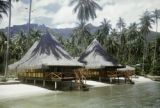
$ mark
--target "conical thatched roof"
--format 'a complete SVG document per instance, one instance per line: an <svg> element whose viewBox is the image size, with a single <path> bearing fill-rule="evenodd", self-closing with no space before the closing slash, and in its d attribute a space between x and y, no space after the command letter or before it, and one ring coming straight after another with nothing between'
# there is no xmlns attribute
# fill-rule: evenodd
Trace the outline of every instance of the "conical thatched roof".
<svg viewBox="0 0 160 108"><path fill-rule="evenodd" d="M73 60L71 56L67 53L57 41L56 39L47 32L47 33L42 36L38 42L37 40L24 56L21 60L13 64L9 65L9 69L35 69L42 68L44 66L82 66L82 64L77 61Z"/></svg>
<svg viewBox="0 0 160 108"><path fill-rule="evenodd" d="M82 54L79 59L78 61L80 61L80 62L85 64L86 66L86 68L90 68L91 69L96 68L100 68L111 67L118 66L118 65L115 59L113 59L110 55L106 53L100 44L95 38L87 48L85 52L83 53Z"/></svg>

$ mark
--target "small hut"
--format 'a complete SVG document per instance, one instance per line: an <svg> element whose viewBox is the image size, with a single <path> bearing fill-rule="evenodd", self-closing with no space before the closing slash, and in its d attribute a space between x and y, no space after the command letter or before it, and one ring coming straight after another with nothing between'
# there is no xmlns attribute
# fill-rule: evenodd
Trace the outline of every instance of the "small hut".
<svg viewBox="0 0 160 108"><path fill-rule="evenodd" d="M87 48L83 54L82 52L82 54L78 60L80 62L84 64L86 69L85 68L84 72L86 75L86 76L90 77L95 76L99 76L99 78L104 77L116 77L116 72L117 68L121 67L114 58L104 51L104 50L100 44L95 38Z"/></svg>
<svg viewBox="0 0 160 108"><path fill-rule="evenodd" d="M129 77L135 74L135 68L128 65L126 65L126 67L118 69L117 70L119 78L120 77L124 77L130 79Z"/></svg>
<svg viewBox="0 0 160 108"><path fill-rule="evenodd" d="M48 32L47 32L39 39L41 40L36 41L33 45L23 57L17 62L13 64L9 65L9 70L14 70L18 72L18 75L20 79L34 79L49 80L54 81L71 80L75 79L74 74L75 70L79 69L79 68L83 67L83 64L80 63L72 58L63 48L53 36Z"/></svg>

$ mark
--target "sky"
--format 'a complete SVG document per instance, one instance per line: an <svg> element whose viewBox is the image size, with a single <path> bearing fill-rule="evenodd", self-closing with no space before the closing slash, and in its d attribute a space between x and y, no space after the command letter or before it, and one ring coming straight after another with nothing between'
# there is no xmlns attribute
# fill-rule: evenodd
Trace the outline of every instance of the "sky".
<svg viewBox="0 0 160 108"><path fill-rule="evenodd" d="M154 11L156 8L160 10L160 0L97 0L97 3L104 9L100 11L96 11L97 13L97 18L93 20L91 20L87 23L92 23L93 25L98 26L100 25L104 18L109 19L113 27L116 27L116 21L117 23L119 17L122 17L125 21L127 25L127 26L131 23L135 22L139 23L139 20L142 15L146 10L150 11ZM78 21L76 15L73 11L74 6L69 6L69 2L72 0L33 0L32 7L31 23L42 24L52 28L70 28L74 27L78 25ZM29 1L30 0L21 0L18 2L13 2L12 5L12 21L11 25L17 25L26 24L28 21ZM4 15L2 20L0 22L0 28L4 28L7 27L8 23L8 17ZM155 25L153 25L153 30L155 30ZM160 32L160 26L159 28L158 32L159 30Z"/></svg>

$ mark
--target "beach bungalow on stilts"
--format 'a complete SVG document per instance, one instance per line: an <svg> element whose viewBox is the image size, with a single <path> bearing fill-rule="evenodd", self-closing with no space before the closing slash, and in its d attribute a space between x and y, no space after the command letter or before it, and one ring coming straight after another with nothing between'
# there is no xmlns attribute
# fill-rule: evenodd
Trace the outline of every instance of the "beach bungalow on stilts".
<svg viewBox="0 0 160 108"><path fill-rule="evenodd" d="M135 75L135 68L128 65L127 65L123 68L121 68L117 69L118 77L124 77L125 78L125 82L126 84L126 79L127 79L131 82L129 83L134 83L132 81L132 77L130 76Z"/></svg>
<svg viewBox="0 0 160 108"><path fill-rule="evenodd" d="M25 81L29 80L33 80L35 85L37 80L41 80L43 82L43 86L45 86L45 82L48 81L54 81L55 83L55 90L57 87L57 82L62 81L68 81L77 80L76 75L76 73L78 69L83 67L83 64L73 59L72 58L63 48L57 40L47 31L40 39L33 44L33 45L23 57L17 62L13 64L9 65L9 70L12 71L16 71L18 74L18 78L21 80Z"/></svg>
<svg viewBox="0 0 160 108"><path fill-rule="evenodd" d="M115 59L107 53L104 50L100 44L95 38L87 48L83 54L82 52L82 54L78 60L80 62L84 64L85 65L85 69L82 70L83 74L88 78L95 77L99 77L99 81L101 81L102 78L109 78L110 80L110 82L112 82L112 78L114 78L118 77L117 68L121 68L124 66L119 65Z"/></svg>

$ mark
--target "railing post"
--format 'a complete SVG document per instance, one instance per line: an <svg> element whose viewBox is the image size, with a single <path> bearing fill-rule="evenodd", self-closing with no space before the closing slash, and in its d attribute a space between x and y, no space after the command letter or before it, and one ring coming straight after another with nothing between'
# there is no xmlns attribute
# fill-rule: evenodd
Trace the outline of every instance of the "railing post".
<svg viewBox="0 0 160 108"><path fill-rule="evenodd" d="M55 90L57 90L57 82L55 80Z"/></svg>

